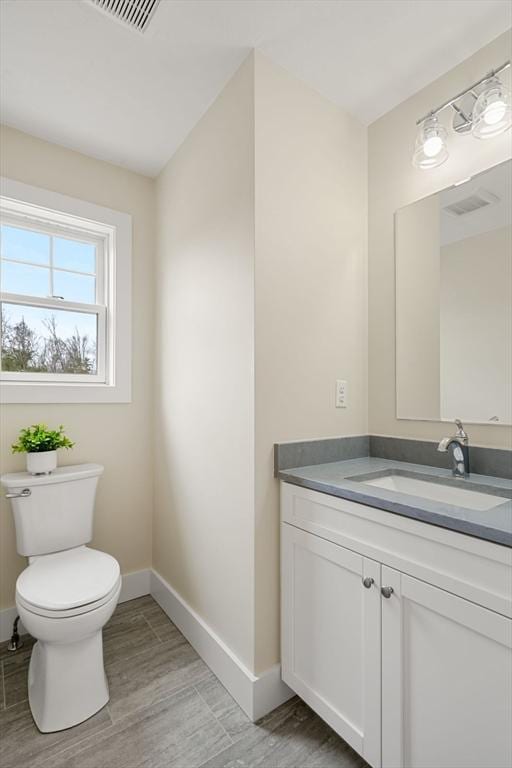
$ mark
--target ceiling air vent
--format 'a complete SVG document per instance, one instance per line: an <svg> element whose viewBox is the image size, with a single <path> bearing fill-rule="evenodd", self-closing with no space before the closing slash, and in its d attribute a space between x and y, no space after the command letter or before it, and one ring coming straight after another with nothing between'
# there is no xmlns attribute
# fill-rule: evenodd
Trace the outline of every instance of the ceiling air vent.
<svg viewBox="0 0 512 768"><path fill-rule="evenodd" d="M443 210L453 216L462 216L488 206L499 201L499 197L488 191L483 189L478 189L473 193L466 197L444 206Z"/></svg>
<svg viewBox="0 0 512 768"><path fill-rule="evenodd" d="M126 25L132 29L136 30L142 33L146 30L155 12L160 0L88 0L88 2L98 9L117 21Z"/></svg>

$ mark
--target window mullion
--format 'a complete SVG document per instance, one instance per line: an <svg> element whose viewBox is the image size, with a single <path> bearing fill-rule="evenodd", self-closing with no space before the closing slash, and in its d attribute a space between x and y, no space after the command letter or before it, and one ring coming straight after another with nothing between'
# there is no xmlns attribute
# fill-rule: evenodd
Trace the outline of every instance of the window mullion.
<svg viewBox="0 0 512 768"><path fill-rule="evenodd" d="M19 259L14 259L3 256L1 258L2 262L16 265L20 264L43 269L49 269L49 263L45 264ZM86 272L63 267L54 267L54 270L87 277L96 277L96 272Z"/></svg>
<svg viewBox="0 0 512 768"><path fill-rule="evenodd" d="M53 236L49 236L50 244L49 252L50 266L50 297L54 298L54 288L53 265L53 258L54 240Z"/></svg>

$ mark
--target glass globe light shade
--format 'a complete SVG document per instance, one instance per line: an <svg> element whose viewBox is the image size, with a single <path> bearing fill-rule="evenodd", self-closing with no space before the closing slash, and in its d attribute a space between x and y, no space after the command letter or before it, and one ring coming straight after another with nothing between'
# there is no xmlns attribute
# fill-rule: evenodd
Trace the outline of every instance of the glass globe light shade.
<svg viewBox="0 0 512 768"><path fill-rule="evenodd" d="M419 126L412 161L413 165L420 169L427 169L437 167L444 163L447 159L449 155L446 143L447 134L444 128L439 122L437 116L433 115L424 120Z"/></svg>
<svg viewBox="0 0 512 768"><path fill-rule="evenodd" d="M492 138L508 130L512 124L512 110L510 92L497 77L492 77L485 83L482 91L476 101L472 115L472 135L477 138L482 139Z"/></svg>

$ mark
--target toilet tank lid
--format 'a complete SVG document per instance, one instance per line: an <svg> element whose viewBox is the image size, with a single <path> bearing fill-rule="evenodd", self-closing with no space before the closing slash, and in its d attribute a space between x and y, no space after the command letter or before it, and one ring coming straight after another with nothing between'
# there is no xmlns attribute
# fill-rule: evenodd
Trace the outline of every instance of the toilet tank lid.
<svg viewBox="0 0 512 768"><path fill-rule="evenodd" d="M33 475L26 472L11 473L5 474L0 477L0 481L5 488L9 490L17 488L33 487L52 484L68 482L83 479L90 477L98 477L104 472L104 466L97 464L90 463L58 467L51 474L43 475Z"/></svg>

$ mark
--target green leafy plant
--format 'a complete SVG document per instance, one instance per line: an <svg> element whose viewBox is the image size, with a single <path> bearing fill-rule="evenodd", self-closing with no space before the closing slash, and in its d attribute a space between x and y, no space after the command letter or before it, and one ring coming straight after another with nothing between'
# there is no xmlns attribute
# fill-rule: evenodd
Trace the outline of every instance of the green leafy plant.
<svg viewBox="0 0 512 768"><path fill-rule="evenodd" d="M60 425L58 429L54 430L49 429L46 424L39 423L21 430L18 441L11 446L13 453L31 453L46 452L56 450L60 448L72 448L74 444L64 433L64 426Z"/></svg>

